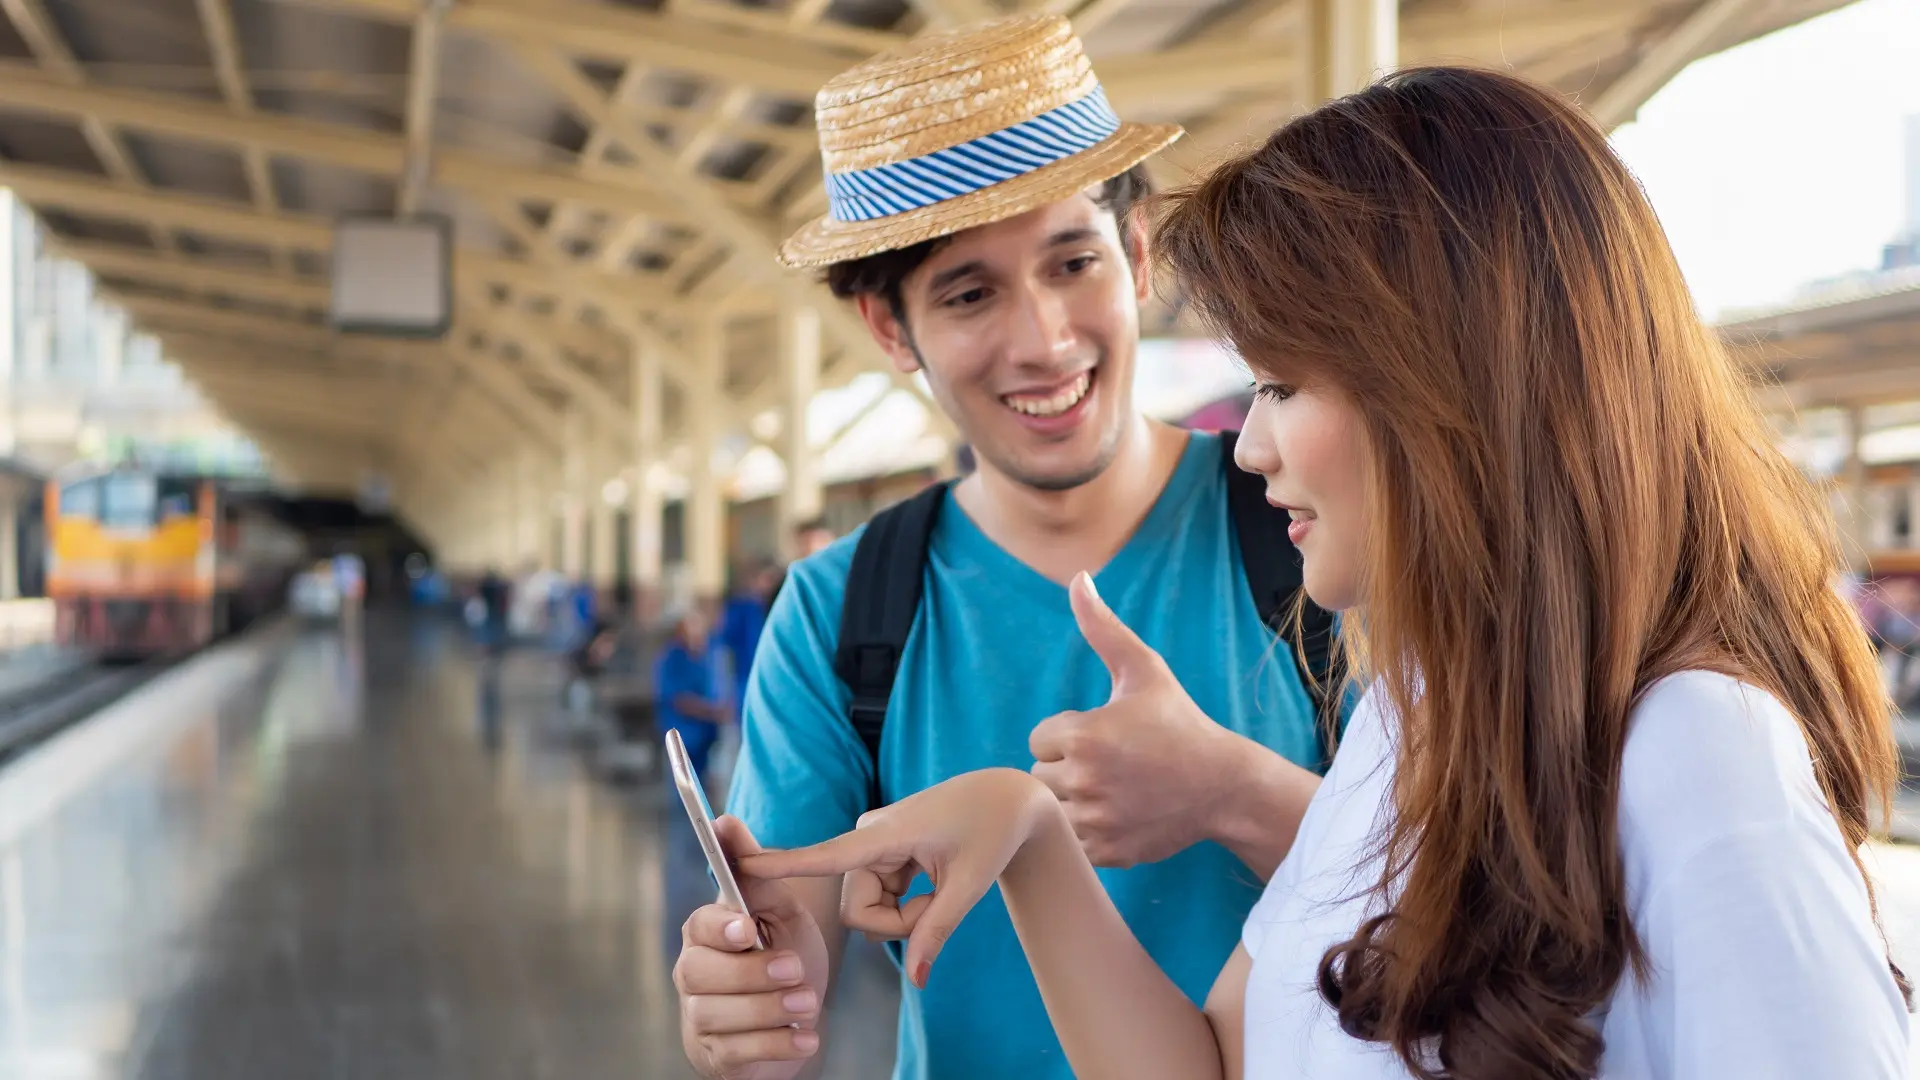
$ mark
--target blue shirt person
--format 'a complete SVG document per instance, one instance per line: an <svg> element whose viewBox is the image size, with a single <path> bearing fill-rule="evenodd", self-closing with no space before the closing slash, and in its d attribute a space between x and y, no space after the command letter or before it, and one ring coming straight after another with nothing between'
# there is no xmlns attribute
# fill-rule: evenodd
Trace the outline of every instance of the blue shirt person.
<svg viewBox="0 0 1920 1080"><path fill-rule="evenodd" d="M780 250L788 267L822 271L898 371L919 374L975 458L975 471L948 491L927 551L923 595L893 683L879 755L879 798L892 801L965 771L1000 765L1032 770L1055 791L1120 910L1151 956L1187 994L1202 995L1236 945L1240 926L1287 847L1314 789L1321 754L1313 707L1293 657L1259 621L1229 517L1219 441L1149 420L1133 403L1141 308L1150 293L1145 231L1131 210L1148 185L1140 162L1177 137L1177 128L1121 122L1096 87L1068 21L1055 16L1030 16L919 40L830 81L815 100L821 133L856 126L916 132L914 142L824 146L831 214L802 227ZM793 567L771 610L749 679L723 842L737 853L815 843L853 828L872 795L873 765L848 716L849 694L832 665L856 533ZM676 966L684 1049L702 1075L787 1080L822 1066L819 1015L843 941L840 878L742 882L774 945L768 956L725 933L737 916L714 904L693 913ZM1071 1075L1005 911L992 894L962 924L924 988L904 976L895 1076L900 1080L1066 1080ZM1072 615L1066 583L1087 571L1114 614L1160 656L1149 693L1121 693ZM991 73L1019 70L1019 87L994 85ZM950 136L965 152L927 151ZM770 975L794 959L791 979Z"/></svg>
<svg viewBox="0 0 1920 1080"><path fill-rule="evenodd" d="M709 756L729 715L716 650L711 647L705 614L694 608L678 619L671 639L656 661L654 677L657 722L661 731L672 730L679 732L695 771L705 776Z"/></svg>
<svg viewBox="0 0 1920 1080"><path fill-rule="evenodd" d="M1108 670L1080 635L1064 587L1036 573L989 538L950 496L932 540L920 621L902 659L882 750L882 796L890 802L972 769L1035 765L1028 745L1036 726L1056 712L1099 708L1111 693ZM1095 577L1097 589L1118 616L1163 658L1201 710L1228 729L1303 763L1319 754L1310 699L1253 609L1227 513L1217 436L1193 434L1165 488L1131 538ZM742 752L735 769L729 809L769 848L800 847L849 831L866 808L870 759L847 720L848 693L831 669L841 600L857 532L815 558L795 565L775 609L746 700ZM946 947L925 991L904 986L896 1077L1068 1077L1069 1073L1007 915L995 894L975 908ZM1262 879L1225 847L1209 839L1147 866L1100 871L1108 891L1140 941L1181 988L1200 1001L1235 946L1245 916L1261 894Z"/></svg>
<svg viewBox="0 0 1920 1080"><path fill-rule="evenodd" d="M737 708L744 702L746 684L768 615L769 601L780 580L779 569L770 563L756 568L728 600L723 610L718 635L730 658L731 700Z"/></svg>

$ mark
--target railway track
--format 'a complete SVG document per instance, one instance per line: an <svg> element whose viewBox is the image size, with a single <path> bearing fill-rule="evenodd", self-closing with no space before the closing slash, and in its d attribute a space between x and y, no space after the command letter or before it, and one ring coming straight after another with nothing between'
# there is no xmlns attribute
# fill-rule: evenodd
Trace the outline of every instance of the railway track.
<svg viewBox="0 0 1920 1080"><path fill-rule="evenodd" d="M70 724L91 715L134 690L180 660L182 656L165 656L130 665L112 665L78 657L30 684L0 693L0 764Z"/></svg>

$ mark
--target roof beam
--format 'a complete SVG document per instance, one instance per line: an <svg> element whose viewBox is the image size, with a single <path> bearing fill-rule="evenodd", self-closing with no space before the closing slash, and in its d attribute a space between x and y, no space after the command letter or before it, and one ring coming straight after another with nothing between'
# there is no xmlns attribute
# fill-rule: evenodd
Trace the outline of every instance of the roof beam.
<svg viewBox="0 0 1920 1080"><path fill-rule="evenodd" d="M1712 41L1756 6L1756 0L1707 0L1670 31L1658 38L1629 69L1598 95L1589 111L1602 127L1609 130L1633 119L1642 105L1683 68L1703 53Z"/></svg>
<svg viewBox="0 0 1920 1080"><path fill-rule="evenodd" d="M697 172L678 161L653 138L616 113L598 91L570 60L542 48L516 43L509 47L533 70L541 74L588 123L606 126L638 160L640 167L662 179L675 179L686 208L712 231L725 237L744 256L736 263L789 301L819 309L824 328L876 370L885 372L932 405L923 392L889 363L874 343L865 325L847 306L832 298L823 288L785 271L777 261L777 244L767 222L746 216L720 198ZM933 409L936 425L949 422L937 408Z"/></svg>
<svg viewBox="0 0 1920 1080"><path fill-rule="evenodd" d="M378 378L397 366L410 368L415 372L432 372L444 365L436 359L423 356L419 361L390 355L369 357L358 354L341 354L298 345L275 345L270 353L262 349L260 342L207 330L162 328L153 334L168 351L169 358L190 370L209 358L235 366L243 366L266 377L279 370L321 372L330 378L350 381Z"/></svg>
<svg viewBox="0 0 1920 1080"><path fill-rule="evenodd" d="M469 305L474 317L490 328L490 333L502 334L514 340L541 371L560 385L570 398L591 414L597 428L603 428L617 440L630 436L633 426L629 412L607 387L553 350L544 334L517 312L476 301Z"/></svg>
<svg viewBox="0 0 1920 1080"><path fill-rule="evenodd" d="M331 291L325 279L280 276L253 271L144 254L133 248L98 242L57 241L51 245L58 254L82 263L96 275L130 278L158 286L283 302L318 311L327 310Z"/></svg>
<svg viewBox="0 0 1920 1080"><path fill-rule="evenodd" d="M73 54L40 0L0 0L0 4L43 69L60 83L72 86L85 86L88 77ZM109 175L123 184L133 187L145 187L145 180L120 136L107 122L91 114L77 116L85 139ZM150 229L151 238L158 248L172 248L172 239L161 229Z"/></svg>
<svg viewBox="0 0 1920 1080"><path fill-rule="evenodd" d="M177 228L256 243L306 248L324 254L332 248L332 224L322 217L284 213L262 214L223 200L131 190L97 178L55 169L0 163L0 180L31 205L55 207L76 213L138 223L155 222ZM513 288L537 295L558 295L568 284L555 281L553 273L525 262L467 249L455 253L455 275ZM600 293L618 297L631 309L698 310L699 304L674 294L662 284L633 274L604 274L582 267L580 273Z"/></svg>
<svg viewBox="0 0 1920 1080"><path fill-rule="evenodd" d="M930 27L941 29L992 19L1007 14L986 0L907 0L911 7L923 17Z"/></svg>
<svg viewBox="0 0 1920 1080"><path fill-rule="evenodd" d="M437 94L442 17L452 0L427 0L413 24L407 101L405 115L406 165L399 187L396 205L396 216L410 217L417 213L432 167L434 114Z"/></svg>
<svg viewBox="0 0 1920 1080"><path fill-rule="evenodd" d="M0 68L0 97L13 108L67 118L93 117L126 127L222 145L254 146L282 155L331 164L396 179L405 169L407 145L402 137L287 115L238 115L218 105L173 96L68 85L19 70ZM433 180L476 195L579 202L627 213L685 222L691 214L678 200L646 189L646 179L630 173L634 183L611 183L585 179L568 170L511 163L448 148L435 157Z"/></svg>
<svg viewBox="0 0 1920 1080"><path fill-rule="evenodd" d="M1629 28L1646 16L1645 6L1616 0L1557 0L1518 7L1487 5L1463 11L1458 6L1419 7L1403 16L1399 24L1401 65L1426 62L1499 61L1508 56L1521 56L1583 40L1596 34Z"/></svg>
<svg viewBox="0 0 1920 1080"><path fill-rule="evenodd" d="M239 114L251 114L256 110L253 93L247 78L230 7L230 0L196 0L222 94L231 110ZM242 151L249 187L255 204L262 213L278 213L279 204L266 151L256 146L248 146ZM291 270L291 259L283 247L272 248L277 263L283 271Z"/></svg>
<svg viewBox="0 0 1920 1080"><path fill-rule="evenodd" d="M856 49L830 48L735 27L706 26L692 19L564 0L467 0L447 12L448 26L489 35L496 39L565 50L571 54L605 60L626 61L747 85L800 100L810 100L823 83L870 53ZM418 13L417 0L302 0L394 23L409 24Z"/></svg>
<svg viewBox="0 0 1920 1080"><path fill-rule="evenodd" d="M784 11L753 8L733 3L704 0L677 0L672 9L675 16L728 26L744 31L768 33L775 36L859 55L877 53L893 48L907 40L906 36L894 31L856 27L844 23L818 21L831 0L799 0Z"/></svg>
<svg viewBox="0 0 1920 1080"><path fill-rule="evenodd" d="M265 347L296 345L335 356L364 356L399 364L429 363L439 350L437 342L400 340L372 340L333 331L320 325L270 317L264 315L147 296L131 295L123 290L102 290L144 327L160 334L169 329L223 335Z"/></svg>
<svg viewBox="0 0 1920 1080"><path fill-rule="evenodd" d="M1298 61L1268 41L1202 41L1158 52L1106 57L1096 62L1096 69L1117 111L1156 106L1165 99L1278 87L1291 87L1298 78Z"/></svg>
<svg viewBox="0 0 1920 1080"><path fill-rule="evenodd" d="M535 260L549 268L548 275L564 283L585 282L592 271L565 257L553 248L550 237L534 229L511 205L498 201L484 205L490 218L525 247ZM660 351L668 373L683 384L690 363L678 348L618 296L597 296L610 322L628 336L634 347L650 347Z"/></svg>

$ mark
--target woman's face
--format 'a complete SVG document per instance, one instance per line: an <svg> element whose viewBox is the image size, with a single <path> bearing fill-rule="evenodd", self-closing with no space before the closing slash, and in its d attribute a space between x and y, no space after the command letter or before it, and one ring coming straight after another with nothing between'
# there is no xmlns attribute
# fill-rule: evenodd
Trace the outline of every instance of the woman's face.
<svg viewBox="0 0 1920 1080"><path fill-rule="evenodd" d="M1339 611L1359 603L1359 581L1369 526L1367 444L1361 417L1349 398L1335 390L1261 383L1237 444L1236 462L1240 468L1265 478L1268 502L1289 511L1294 520L1288 534L1302 553L1305 591L1322 608Z"/></svg>

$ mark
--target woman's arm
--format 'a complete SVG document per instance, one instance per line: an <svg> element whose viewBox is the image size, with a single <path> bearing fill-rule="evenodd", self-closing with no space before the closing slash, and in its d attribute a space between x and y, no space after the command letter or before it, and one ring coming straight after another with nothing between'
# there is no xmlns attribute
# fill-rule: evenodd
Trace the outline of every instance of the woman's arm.
<svg viewBox="0 0 1920 1080"><path fill-rule="evenodd" d="M1237 950L1216 984L1203 1014L1154 962L1115 909L1057 801L1048 798L1053 807L999 878L1002 894L1037 981L1050 1019L1076 1075L1091 1080L1165 1080L1239 1080L1241 1007L1246 977L1245 952Z"/></svg>
<svg viewBox="0 0 1920 1080"><path fill-rule="evenodd" d="M1248 965L1238 950L1217 981L1205 1014L1157 967L1113 906L1060 802L1042 782L1020 770L996 768L961 775L861 817L855 830L811 847L743 855L737 870L754 878L846 877L840 914L848 927L884 938L906 938L905 967L914 985L924 988L933 963L963 918L997 881L1047 1008L1075 1074L1090 1080L1239 1080L1242 1000ZM899 902L922 872L932 880L934 891Z"/></svg>

